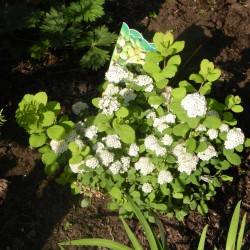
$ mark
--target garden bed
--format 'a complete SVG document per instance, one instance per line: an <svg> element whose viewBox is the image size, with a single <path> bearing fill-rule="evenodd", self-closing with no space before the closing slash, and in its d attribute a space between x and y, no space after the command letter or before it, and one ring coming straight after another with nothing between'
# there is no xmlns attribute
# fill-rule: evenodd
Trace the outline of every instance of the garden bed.
<svg viewBox="0 0 250 250"><path fill-rule="evenodd" d="M29 92L46 91L49 97L61 102L65 113L70 113L70 107L75 101L82 100L88 102L97 92L96 87L101 83L104 76L104 70L97 73L82 72L77 68L58 62L57 58L50 56L43 64L35 65L27 61L1 63L2 78L0 107L4 107L7 121L1 130L2 134L0 142L0 177L8 181L8 187L5 199L0 197L0 249L12 250L21 249L57 249L57 243L64 240L90 236L96 236L114 239L126 243L128 242L117 214L104 209L108 198L95 198L89 208L80 208L78 197L73 197L67 187L58 186L51 178L46 177L43 171L43 167L36 152L28 148L26 138L23 130L17 127L14 116L17 104L25 93ZM195 1L183 0L176 1L168 0L164 3L152 5L149 0L148 6L144 6L144 1L124 1L110 2L107 7L109 12L113 11L120 14L115 17L119 26L123 20L128 23L130 27L136 28L150 37L151 32L172 30L177 38L186 41L186 48L182 56L183 66L180 70L183 78L197 69L199 61L203 58L207 58L213 61L223 72L222 78L225 82L218 85L214 94L220 99L230 92L241 96L245 111L239 115L239 125L249 138L250 134L249 124L250 68L250 2L229 0L211 1L199 0ZM209 225L208 235L209 249L216 245L221 249L225 240L225 232L235 205L241 198L243 211L250 212L250 172L249 153L245 151L242 165L232 171L235 180L219 191L214 199L209 202L210 209L207 217L203 217L197 213L193 212L182 222L172 219L162 218L166 229L170 249L196 249L199 236L205 224ZM131 225L138 234L144 244L146 241L139 226L135 221L131 221ZM248 226L246 234L244 249L249 249L250 241L250 232ZM118 25L114 29L119 30Z"/></svg>

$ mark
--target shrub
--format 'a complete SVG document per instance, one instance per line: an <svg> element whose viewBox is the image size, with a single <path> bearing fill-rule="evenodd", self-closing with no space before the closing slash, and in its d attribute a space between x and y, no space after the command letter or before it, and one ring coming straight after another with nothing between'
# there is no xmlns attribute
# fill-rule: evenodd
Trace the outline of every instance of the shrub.
<svg viewBox="0 0 250 250"><path fill-rule="evenodd" d="M97 115L89 115L86 109L87 105L81 102L74 104L72 108L75 114L79 115L80 120L74 124L60 117L52 123L42 124L37 131L33 130L33 120L38 124L43 120L36 115L48 110L44 101L35 112L36 119L29 120L25 117L26 111L23 107L26 98L20 103L17 112L18 121L31 135L30 142L32 147L38 147L42 155L42 160L46 166L47 172L52 172L61 165L64 171L58 178L59 183L70 182L72 190L76 193L81 193L85 190L99 190L110 193L113 198L110 208L115 209L121 206L124 213L131 212L131 208L125 196L129 194L151 220L149 211L154 211L169 215L174 215L181 221L190 210L197 210L203 214L208 212L207 202L216 194L216 190L225 182L232 181L232 177L226 174L227 170L242 163L239 154L249 143L240 128L236 127L237 122L232 112L242 112L240 96L229 95L223 104L208 96L215 81L220 78L220 70L214 67L213 63L206 59L202 60L199 72L190 75L189 81L185 80L180 81L177 86L171 86L172 79L176 74L182 58L177 54L184 49L184 41L175 41L171 33L156 33L153 39L154 44L147 43L138 32L131 30L124 24L110 67L106 75L106 81L103 85L102 96L94 99L92 104L98 108ZM37 144L37 138L45 138ZM127 43L134 45L126 47Z"/></svg>
<svg viewBox="0 0 250 250"><path fill-rule="evenodd" d="M4 115L2 114L3 110L2 108L0 111L0 126L2 126L6 120L5 119Z"/></svg>
<svg viewBox="0 0 250 250"><path fill-rule="evenodd" d="M3 23L8 23L8 28L6 31L6 27L0 27L2 31L9 32L16 29L35 31L29 34L36 33L38 41L34 43L30 49L31 57L37 60L41 60L48 52L57 53L62 58L72 62L78 58L82 67L96 70L103 66L110 58L109 49L116 39L116 35L108 31L107 27L104 25L100 26L97 22L104 14L103 5L106 0L77 0L72 2L68 5L59 5L55 6L46 4L46 8L42 8L38 11L21 5L8 7L2 14ZM20 17L18 21L13 17L19 17L20 14Z"/></svg>

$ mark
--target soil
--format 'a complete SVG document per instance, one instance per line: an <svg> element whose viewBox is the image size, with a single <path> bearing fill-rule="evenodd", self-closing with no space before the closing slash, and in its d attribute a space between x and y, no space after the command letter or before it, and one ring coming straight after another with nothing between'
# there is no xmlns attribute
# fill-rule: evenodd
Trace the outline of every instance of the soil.
<svg viewBox="0 0 250 250"><path fill-rule="evenodd" d="M15 61L6 51L0 51L1 77L1 90L0 107L4 108L7 121L1 129L0 150L0 249L7 250L39 250L58 249L57 242L84 237L103 237L120 241L127 244L128 240L116 213L111 212L105 208L108 198L94 199L88 208L81 208L79 198L72 195L67 187L57 185L52 178L46 176L39 158L39 154L28 147L27 138L23 130L17 127L14 116L17 104L25 93L34 93L41 90L46 91L50 98L61 102L65 113L70 114L70 105L78 100L89 101L91 97L95 95L98 84L102 82L105 69L96 73L82 71L78 68L65 64L50 54L43 63L37 64L22 57ZM250 134L249 119L248 115L250 111L249 99L250 95L250 1L244 0L170 0L164 1L123 0L119 1L108 1L106 8L107 14L113 17L110 23L112 29L117 32L122 21L128 22L129 26L142 31L146 36L151 37L153 32L172 30L177 38L186 40L186 47L182 57L183 62L181 72L182 77L197 70L201 59L207 58L215 62L223 71L222 80L217 86L213 94L219 98L223 98L229 92L239 94L243 100L244 112L238 116L240 126L249 138ZM213 249L214 244L219 249L223 249L228 226L233 209L238 200L242 199L242 212L248 212L248 222L250 222L250 155L248 151L242 155L243 159L242 165L230 172L234 177L233 182L223 187L209 204L209 212L207 216L203 217L197 213L193 212L182 222L166 218L162 218L167 234L167 241L171 250L187 250L196 249L198 239L203 227L208 224L208 240L209 244L205 249ZM146 242L140 227L135 220L129 223L147 249ZM246 235L243 250L249 250L250 242L250 230L249 225L246 229ZM1 40L2 45L8 43L15 45L17 41L7 36ZM19 48L24 45L18 43ZM95 249L89 247L81 249Z"/></svg>

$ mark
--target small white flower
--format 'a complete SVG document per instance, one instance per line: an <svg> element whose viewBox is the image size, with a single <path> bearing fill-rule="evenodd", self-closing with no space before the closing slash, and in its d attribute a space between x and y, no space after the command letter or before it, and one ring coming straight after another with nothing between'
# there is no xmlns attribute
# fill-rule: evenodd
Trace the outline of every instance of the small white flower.
<svg viewBox="0 0 250 250"><path fill-rule="evenodd" d="M210 140L213 140L217 138L218 136L218 130L214 129L209 129L207 132L207 134Z"/></svg>
<svg viewBox="0 0 250 250"><path fill-rule="evenodd" d="M97 158L93 157L90 158L85 161L85 165L90 168L95 169L99 164L99 162Z"/></svg>
<svg viewBox="0 0 250 250"><path fill-rule="evenodd" d="M165 99L166 100L166 104L169 104L172 98L171 91L172 93L173 88L168 86L167 88L166 86L164 93L163 91L162 95Z"/></svg>
<svg viewBox="0 0 250 250"><path fill-rule="evenodd" d="M157 182L161 185L172 182L173 178L172 174L170 174L172 173L166 170L161 170L159 173L158 177Z"/></svg>
<svg viewBox="0 0 250 250"><path fill-rule="evenodd" d="M219 128L220 132L228 132L229 130L229 125L225 124L222 124Z"/></svg>
<svg viewBox="0 0 250 250"><path fill-rule="evenodd" d="M129 77L129 73L122 68L121 66L111 65L105 75L106 78L109 82L118 83L128 78Z"/></svg>
<svg viewBox="0 0 250 250"><path fill-rule="evenodd" d="M186 148L185 150L184 144L180 143L182 144L177 144L174 148L172 152L177 158L183 154L187 153L186 152Z"/></svg>
<svg viewBox="0 0 250 250"><path fill-rule="evenodd" d="M99 108L103 111L101 112L106 115L111 115L115 112L120 108L120 104L117 99L117 98L113 96L109 96L105 95L100 99L98 106L99 104Z"/></svg>
<svg viewBox="0 0 250 250"><path fill-rule="evenodd" d="M147 149L153 151L156 155L157 156L162 156L166 154L166 150L165 148L160 146L157 139L154 135L150 135L146 137L144 141L145 147Z"/></svg>
<svg viewBox="0 0 250 250"><path fill-rule="evenodd" d="M161 133L167 128L168 128L168 124L167 126L164 115L163 117L157 118L154 119L153 126L155 128Z"/></svg>
<svg viewBox="0 0 250 250"><path fill-rule="evenodd" d="M132 145L131 143L128 153L128 155L133 157L137 157L138 156L139 148L134 142Z"/></svg>
<svg viewBox="0 0 250 250"><path fill-rule="evenodd" d="M218 155L218 154L214 147L211 145L210 145L203 151L198 153L197 155L201 160L205 161L209 161L211 158L219 156Z"/></svg>
<svg viewBox="0 0 250 250"><path fill-rule="evenodd" d="M226 139L224 144L226 149L233 149L238 146L243 144L245 139L245 138L244 134L240 128L233 128L228 131Z"/></svg>
<svg viewBox="0 0 250 250"><path fill-rule="evenodd" d="M121 148L121 144L120 139L118 135L108 135L102 139L105 143L107 147L112 148Z"/></svg>
<svg viewBox="0 0 250 250"><path fill-rule="evenodd" d="M151 85L147 85L145 88L145 92L152 92L154 88L153 84L149 84Z"/></svg>
<svg viewBox="0 0 250 250"><path fill-rule="evenodd" d="M107 166L114 161L114 154L110 152L107 150L101 150L96 154L98 155L100 159L102 164L105 166Z"/></svg>
<svg viewBox="0 0 250 250"><path fill-rule="evenodd" d="M94 125L91 126L85 129L85 137L86 137L91 140L92 140L96 137L98 132L98 128Z"/></svg>
<svg viewBox="0 0 250 250"><path fill-rule="evenodd" d="M154 88L153 83L153 79L150 77L146 75L140 75L138 76L137 76L135 80L135 84L139 85L137 86L145 87L145 92L152 92L153 88Z"/></svg>
<svg viewBox="0 0 250 250"><path fill-rule="evenodd" d="M109 83L103 93L103 95L111 96L115 95L119 93L119 87L115 86L115 85L110 83L110 85Z"/></svg>
<svg viewBox="0 0 250 250"><path fill-rule="evenodd" d="M103 143L99 142L96 143L98 144L93 145L93 149L98 153L99 152L105 148L105 145Z"/></svg>
<svg viewBox="0 0 250 250"><path fill-rule="evenodd" d="M147 183L144 183L142 186L142 191L147 194L152 192L153 189L151 184Z"/></svg>
<svg viewBox="0 0 250 250"><path fill-rule="evenodd" d="M148 175L149 174L154 170L155 166L151 163L149 158L147 157L140 157L138 161L135 164L135 169L140 171L140 174L144 176Z"/></svg>
<svg viewBox="0 0 250 250"><path fill-rule="evenodd" d="M154 111L150 111L152 112L149 112L146 116L147 119L152 119L153 121L156 117L156 113Z"/></svg>
<svg viewBox="0 0 250 250"><path fill-rule="evenodd" d="M192 118L205 116L207 109L207 103L205 97L201 95L198 93L195 93L191 94L187 94L181 102L181 105L187 113L188 117L190 117Z"/></svg>
<svg viewBox="0 0 250 250"><path fill-rule="evenodd" d="M120 172L123 173L127 172L128 169L130 165L130 161L131 161L129 157L128 157L122 156L124 157L121 157L122 168Z"/></svg>
<svg viewBox="0 0 250 250"><path fill-rule="evenodd" d="M76 143L80 150L85 146L82 140L78 138L74 141Z"/></svg>
<svg viewBox="0 0 250 250"><path fill-rule="evenodd" d="M161 118L167 123L170 123L171 124L175 123L176 117L174 114L170 113L166 115Z"/></svg>
<svg viewBox="0 0 250 250"><path fill-rule="evenodd" d="M171 136L167 134L166 134L162 137L161 141L165 146L169 146L173 143L173 139L172 136Z"/></svg>
<svg viewBox="0 0 250 250"><path fill-rule="evenodd" d="M79 173L83 172L83 169L81 169L81 166L85 163L82 161L78 163L69 163L69 166L72 172L75 173Z"/></svg>
<svg viewBox="0 0 250 250"><path fill-rule="evenodd" d="M87 104L80 101L77 102L72 105L72 110L75 115L80 115L82 112L88 108L88 105Z"/></svg>
<svg viewBox="0 0 250 250"><path fill-rule="evenodd" d="M68 144L64 141L66 140L56 140L52 139L50 142L50 144L52 151L53 151L57 154L61 154L65 152L68 148Z"/></svg>
<svg viewBox="0 0 250 250"><path fill-rule="evenodd" d="M120 161L116 161L110 165L109 169L112 173L114 175L118 174L120 170L122 167L122 163Z"/></svg>
<svg viewBox="0 0 250 250"><path fill-rule="evenodd" d="M125 104L127 104L131 101L135 100L137 95L135 94L134 90L128 88L124 88L118 93L124 98Z"/></svg>
<svg viewBox="0 0 250 250"><path fill-rule="evenodd" d="M197 132L204 132L208 129L204 126L206 125L200 124L199 124L197 128L194 130Z"/></svg>

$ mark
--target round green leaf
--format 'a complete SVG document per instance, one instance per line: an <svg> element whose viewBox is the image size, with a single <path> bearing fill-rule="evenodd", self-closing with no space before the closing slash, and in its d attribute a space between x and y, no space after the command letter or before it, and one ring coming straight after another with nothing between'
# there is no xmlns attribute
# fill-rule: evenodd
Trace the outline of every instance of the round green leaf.
<svg viewBox="0 0 250 250"><path fill-rule="evenodd" d="M179 124L175 126L174 125L173 131L174 135L184 137L188 131L189 130L189 126L186 124Z"/></svg>
<svg viewBox="0 0 250 250"><path fill-rule="evenodd" d="M234 105L231 109L233 112L238 113L243 112L244 109L243 108L241 105Z"/></svg>
<svg viewBox="0 0 250 250"><path fill-rule="evenodd" d="M59 140L64 138L65 134L65 130L64 127L57 125L55 125L47 129L47 134L51 140L52 139Z"/></svg>
<svg viewBox="0 0 250 250"><path fill-rule="evenodd" d="M196 147L197 144L195 139L193 138L189 138L188 140L187 138L186 145L187 152L191 153L195 151Z"/></svg>
<svg viewBox="0 0 250 250"><path fill-rule="evenodd" d="M208 128L212 128L216 129L220 127L221 123L221 121L218 117L210 115L206 117L203 123L203 125L204 125Z"/></svg>
<svg viewBox="0 0 250 250"><path fill-rule="evenodd" d="M29 143L31 147L35 148L40 147L45 144L47 138L45 133L42 133L38 134L32 134L29 139Z"/></svg>
<svg viewBox="0 0 250 250"><path fill-rule="evenodd" d="M174 98L177 99L181 99L185 97L186 93L186 88L182 87L177 88L173 89L171 93Z"/></svg>
<svg viewBox="0 0 250 250"><path fill-rule="evenodd" d="M55 163L56 159L57 159L57 155L52 151L49 151L47 152L42 155L42 162L46 165L50 165L54 163Z"/></svg>
<svg viewBox="0 0 250 250"><path fill-rule="evenodd" d="M129 112L127 108L123 107L122 107L117 111L115 112L117 113L115 113L117 117L124 118L128 116L129 114Z"/></svg>
<svg viewBox="0 0 250 250"><path fill-rule="evenodd" d="M42 126L46 127L51 126L54 122L56 118L55 113L51 111L47 111L43 113L43 115Z"/></svg>
<svg viewBox="0 0 250 250"><path fill-rule="evenodd" d="M47 104L47 102L48 98L46 93L44 92L38 92L38 93L34 95L34 100L39 103L41 103L45 105Z"/></svg>
<svg viewBox="0 0 250 250"><path fill-rule="evenodd" d="M99 102L101 98L95 98L93 99L92 100L92 104L97 108L99 108Z"/></svg>
<svg viewBox="0 0 250 250"><path fill-rule="evenodd" d="M237 166L241 164L241 157L237 154L230 150L224 150L223 152L226 157L227 160L232 164Z"/></svg>
<svg viewBox="0 0 250 250"><path fill-rule="evenodd" d="M148 100L148 103L151 105L162 105L160 104L164 103L164 98L162 96L152 95L151 95Z"/></svg>

